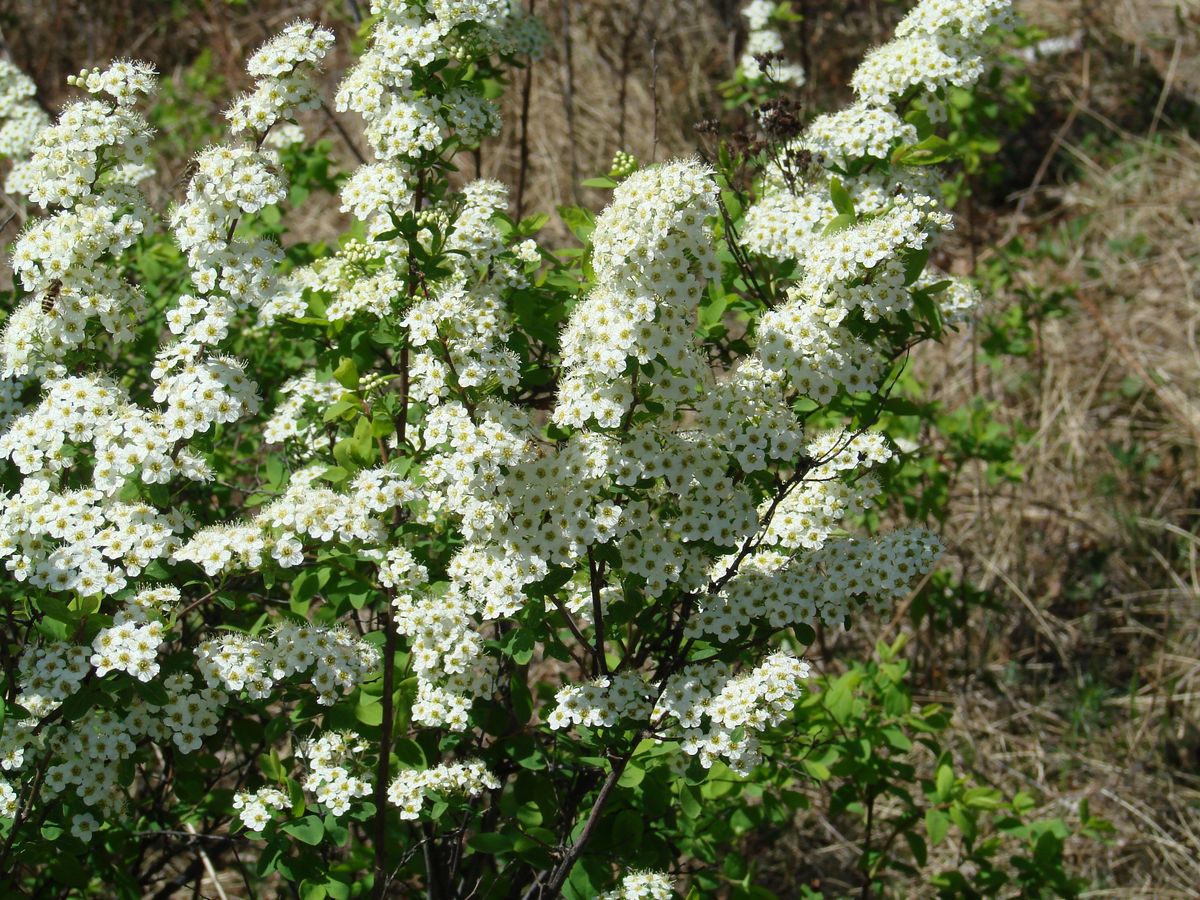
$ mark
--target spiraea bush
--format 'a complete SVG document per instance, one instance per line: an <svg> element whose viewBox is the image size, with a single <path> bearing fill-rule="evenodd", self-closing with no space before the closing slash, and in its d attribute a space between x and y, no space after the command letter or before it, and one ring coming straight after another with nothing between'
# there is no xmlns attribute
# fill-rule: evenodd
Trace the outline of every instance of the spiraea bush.
<svg viewBox="0 0 1200 900"><path fill-rule="evenodd" d="M536 64L546 31L510 0L375 0L364 28L365 49L327 101L315 77L335 37L316 23L292 23L249 58L253 87L227 107L228 140L199 150L176 202L156 209L139 188L154 166L145 106L156 85L152 66L127 60L73 78L80 94L49 123L19 70L0 68L0 149L14 160L6 185L39 210L12 246L14 288L0 344L4 699L0 752L0 870L11 892L141 896L216 879L242 892L301 896L572 897L769 896L736 846L758 825L787 822L803 780L846 779L846 805L868 784L864 890L890 866L925 865L924 839L908 834L912 865L869 846L875 797L921 793L915 768L882 763L942 728L938 710L913 711L894 662L812 692L804 654L817 632L886 609L932 569L940 540L920 527L870 533L856 527L883 488L871 471L898 453L878 424L909 349L963 320L976 292L928 263L940 235L952 227L935 166L952 155L938 128L987 68L994 33L1012 24L1008 0L922 0L854 75L852 106L813 117L786 102L804 72L778 55L788 10L757 0L745 10L753 38L734 82L762 103L751 145L712 140L696 157L646 166L624 153L595 185L613 190L605 210L560 209L580 246L548 248L536 238L548 215L512 220L504 184L463 178L454 162L499 130L497 98L514 67ZM926 790L930 809L897 817L897 834L924 822L936 844L953 823L973 847L980 813L1004 812L987 844L930 890L1073 890L1061 866L1061 834L1022 821L1028 803L964 784L943 758ZM296 116L320 105L360 117L372 160L342 174L323 143L308 145ZM293 211L316 190L335 192L353 224L335 243L310 240L290 227ZM1005 834L1027 849L1008 870L996 857ZM864 678L878 695L854 699Z"/></svg>

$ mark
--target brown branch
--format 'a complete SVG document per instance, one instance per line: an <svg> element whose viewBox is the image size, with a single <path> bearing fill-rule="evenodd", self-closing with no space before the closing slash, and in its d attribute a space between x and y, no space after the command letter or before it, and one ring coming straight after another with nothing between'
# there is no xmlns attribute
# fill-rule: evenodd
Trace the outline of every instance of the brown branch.
<svg viewBox="0 0 1200 900"><path fill-rule="evenodd" d="M608 676L608 668L605 650L605 629L600 592L604 569L603 563L597 564L594 558L590 545L587 554L595 636L594 663L594 674Z"/></svg>
<svg viewBox="0 0 1200 900"><path fill-rule="evenodd" d="M365 156L342 124L339 117L329 106L323 97L320 101L320 108L329 122L360 165L366 165Z"/></svg>
<svg viewBox="0 0 1200 900"><path fill-rule="evenodd" d="M601 787L580 835L566 852L563 858L552 872L544 890L539 892L539 897L553 898L558 896L575 863L590 840L615 787L641 739L640 733L632 743L630 750L613 761L611 771Z"/></svg>
<svg viewBox="0 0 1200 900"><path fill-rule="evenodd" d="M590 649L590 644L574 620L569 611L558 597L554 594L549 594L548 597L563 618L572 634L581 645ZM572 657L580 668L581 672L586 669L581 659L575 655L572 650Z"/></svg>
<svg viewBox="0 0 1200 900"><path fill-rule="evenodd" d="M376 807L373 826L375 882L372 895L376 898L385 897L392 877L386 868L387 824L387 791L390 778L390 756L393 737L394 713L393 696L395 676L395 658L397 635L391 593L386 595L382 616L384 631L382 713L379 755L373 797ZM397 447L402 451L407 441L407 422L409 399L409 349L406 339L400 352L400 400L397 427ZM414 209L419 211L424 199L424 173L419 177L414 199ZM408 281L408 292L410 303L418 287L411 272ZM388 461L385 448L383 459L385 466ZM393 515L398 516L398 506Z"/></svg>
<svg viewBox="0 0 1200 900"><path fill-rule="evenodd" d="M15 876L15 866L11 871L6 867L18 833L30 814L37 801L43 781L53 754L48 750L39 763L30 791L13 820L10 831L0 856L0 872L6 872L10 875Z"/></svg>

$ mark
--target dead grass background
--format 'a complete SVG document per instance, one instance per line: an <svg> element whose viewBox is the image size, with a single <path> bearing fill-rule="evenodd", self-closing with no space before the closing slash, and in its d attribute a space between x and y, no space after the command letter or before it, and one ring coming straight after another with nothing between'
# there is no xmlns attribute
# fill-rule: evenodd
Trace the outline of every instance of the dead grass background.
<svg viewBox="0 0 1200 900"><path fill-rule="evenodd" d="M1200 91L1200 4L1195 0L1020 0L1023 14L1053 35L1080 35L1079 47L1032 65L1041 104L1033 120L1005 143L1005 179L996 187L979 186L952 249L959 264L993 265L1010 239L1036 249L985 300L990 311L1058 290L1066 296L1064 314L1039 323L1031 354L994 370L978 362L979 330L919 352L914 369L948 408L981 396L996 402L999 416L1029 429L1017 452L1027 474L1022 483L991 487L972 469L961 474L945 529L953 566L1000 601L947 638L916 631L911 646L921 699L946 701L956 708L955 741L965 763L1007 789L1033 790L1049 814L1071 815L1082 797L1117 827L1111 844L1073 843L1074 864L1095 883L1094 896L1200 897L1200 484L1200 348L1197 343L1200 240L1200 147L1193 134ZM531 0L555 39L532 73L531 164L524 205L527 213L578 200L596 206L604 196L575 186L580 178L603 172L617 149L657 159L693 151L692 124L721 110L717 88L739 51L737 3L728 0ZM244 84L244 57L267 31L298 16L322 18L340 31L342 60L366 1L0 0L0 21L9 54L36 79L44 103L61 102L66 75L119 54L151 58L182 92L185 69L205 47L231 92ZM864 49L884 39L906 4L874 0L798 0L807 20L788 37L812 76L802 98L815 109L846 97L845 82ZM855 823L828 821L818 808L769 853L772 886L787 897L815 881L828 893L855 889ZM523 79L519 74L509 94L504 136L481 155L480 172L514 184L518 173L517 122ZM830 641L830 657L861 652L898 622L864 626ZM305 209L304 232L336 232L337 210L328 205ZM348 161L350 150L325 116L313 115L309 134L330 136ZM161 177L164 194L187 162L176 158ZM224 98L196 98L197 109L215 117Z"/></svg>

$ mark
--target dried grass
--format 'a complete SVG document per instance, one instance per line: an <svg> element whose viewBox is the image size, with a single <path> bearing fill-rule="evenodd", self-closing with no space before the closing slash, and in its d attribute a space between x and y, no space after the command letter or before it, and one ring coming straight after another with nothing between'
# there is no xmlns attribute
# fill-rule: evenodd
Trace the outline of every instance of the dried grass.
<svg viewBox="0 0 1200 900"><path fill-rule="evenodd" d="M1004 599L1001 613L976 613L970 627L950 641L927 640L925 652L939 656L946 696L956 710L956 735L973 767L988 779L1047 798L1046 810L1069 815L1082 797L1117 826L1112 845L1076 845L1076 863L1095 883L1098 896L1193 896L1200 881L1200 843L1194 823L1200 803L1200 689L1200 579L1197 572L1200 476L1200 357L1197 346L1200 274L1200 145L1182 133L1166 141L1127 140L1116 163L1092 162L1078 181L1051 192L1060 245L1054 259L1032 260L1008 293L988 299L995 309L1017 302L1020 288L1078 285L1068 315L1041 323L1032 355L994 370L972 368L973 335L920 353L915 368L949 408L981 395L998 403L999 415L1033 429L1016 453L1027 474L1021 484L989 489L979 472L966 474L955 493L944 534L950 537L951 556L964 575Z"/></svg>

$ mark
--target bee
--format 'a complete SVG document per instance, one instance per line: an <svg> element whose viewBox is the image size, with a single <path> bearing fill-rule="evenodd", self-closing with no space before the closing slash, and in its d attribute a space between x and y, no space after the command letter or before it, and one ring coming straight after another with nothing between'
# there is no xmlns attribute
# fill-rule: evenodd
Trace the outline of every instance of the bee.
<svg viewBox="0 0 1200 900"><path fill-rule="evenodd" d="M54 306L60 295L62 288L62 282L56 278L50 285L48 289L43 296L41 303L41 309L44 314L48 314L53 310Z"/></svg>
<svg viewBox="0 0 1200 900"><path fill-rule="evenodd" d="M195 159L191 159L174 180L169 190L168 197L173 197L177 191L189 183L199 168L198 163Z"/></svg>

